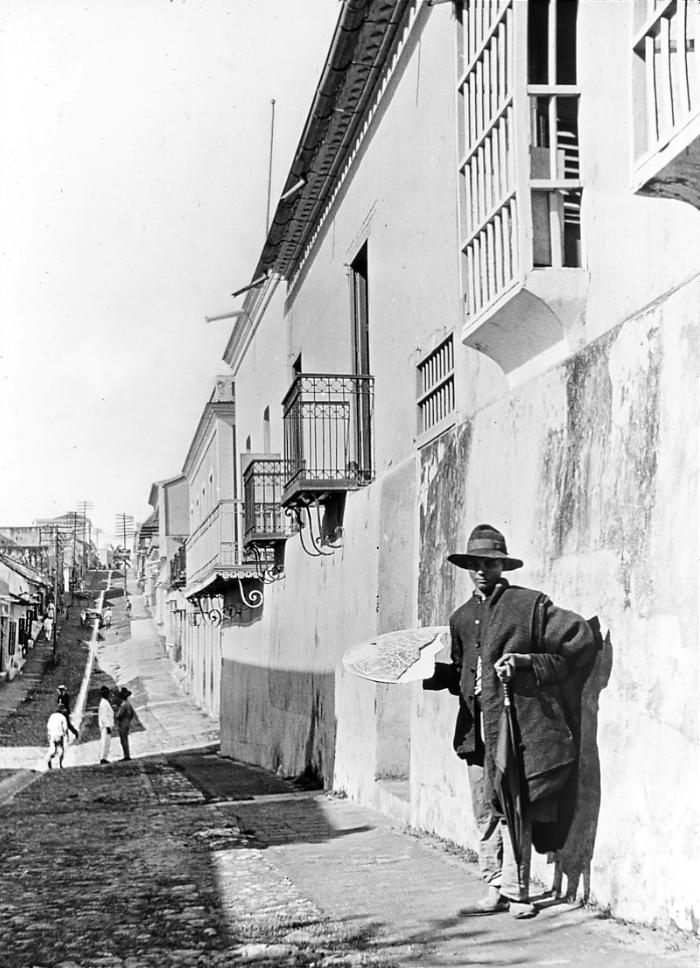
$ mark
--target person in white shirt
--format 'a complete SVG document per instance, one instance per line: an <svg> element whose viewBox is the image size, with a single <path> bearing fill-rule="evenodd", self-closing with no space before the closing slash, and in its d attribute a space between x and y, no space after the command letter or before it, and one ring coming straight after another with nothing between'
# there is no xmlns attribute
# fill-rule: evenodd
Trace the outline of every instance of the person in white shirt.
<svg viewBox="0 0 700 968"><path fill-rule="evenodd" d="M113 708L109 700L110 692L108 686L102 686L100 690L101 698L98 709L98 723L100 731L101 741L101 753L100 764L107 764L112 732L115 725Z"/></svg>
<svg viewBox="0 0 700 968"><path fill-rule="evenodd" d="M64 705L59 705L56 711L50 715L47 724L47 733L49 746L49 750L47 764L48 769L52 768L52 763L54 755L58 757L58 765L62 768L65 749L65 743L68 733L68 729L66 719L66 711Z"/></svg>

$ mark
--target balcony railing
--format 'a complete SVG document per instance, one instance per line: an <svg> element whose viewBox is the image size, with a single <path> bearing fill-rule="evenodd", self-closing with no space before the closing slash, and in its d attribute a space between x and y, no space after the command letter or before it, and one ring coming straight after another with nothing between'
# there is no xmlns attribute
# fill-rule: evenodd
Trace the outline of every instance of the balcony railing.
<svg viewBox="0 0 700 968"><path fill-rule="evenodd" d="M243 471L244 499L244 544L246 548L252 545L263 546L283 541L289 536L289 522L284 512L281 502L283 488L286 478L284 462L279 457L265 456L251 459Z"/></svg>
<svg viewBox="0 0 700 968"><path fill-rule="evenodd" d="M633 41L633 92L635 155L633 180L635 189L641 194L675 198L700 207L700 49L700 5L693 0L648 0L646 4L637 4L635 11L637 19Z"/></svg>
<svg viewBox="0 0 700 968"><path fill-rule="evenodd" d="M328 493L348 491L370 483L373 478L372 423L374 378L368 375L300 374L294 381L283 402L284 440L284 460L287 474L281 500L283 506L305 505L321 499Z"/></svg>
<svg viewBox="0 0 700 968"><path fill-rule="evenodd" d="M219 502L188 539L186 545L188 587L200 583L219 569L247 571L254 573L255 565L243 555L240 537L242 533L242 511L241 502L236 500L224 500Z"/></svg>

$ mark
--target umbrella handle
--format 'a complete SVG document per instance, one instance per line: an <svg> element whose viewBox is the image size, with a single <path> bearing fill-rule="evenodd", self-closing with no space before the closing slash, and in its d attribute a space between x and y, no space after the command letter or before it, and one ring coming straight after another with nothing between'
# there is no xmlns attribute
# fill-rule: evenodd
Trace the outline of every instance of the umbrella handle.
<svg viewBox="0 0 700 968"><path fill-rule="evenodd" d="M503 695L503 704L505 708L511 707L512 703L510 692L510 688L507 682L502 683Z"/></svg>

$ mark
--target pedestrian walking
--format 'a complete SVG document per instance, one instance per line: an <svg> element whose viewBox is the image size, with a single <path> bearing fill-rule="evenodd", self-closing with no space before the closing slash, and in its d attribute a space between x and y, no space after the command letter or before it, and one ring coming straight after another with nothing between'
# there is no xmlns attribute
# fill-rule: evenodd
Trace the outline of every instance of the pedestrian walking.
<svg viewBox="0 0 700 968"><path fill-rule="evenodd" d="M130 760L129 735L131 724L135 714L133 707L129 700L131 693L125 686L120 691L120 704L115 715L115 719L123 752L123 760Z"/></svg>
<svg viewBox="0 0 700 968"><path fill-rule="evenodd" d="M51 639L53 627L53 620L47 614L43 621L43 628L45 636L46 641L49 641Z"/></svg>
<svg viewBox="0 0 700 968"><path fill-rule="evenodd" d="M447 689L460 697L454 740L455 752L468 763L473 810L480 834L478 849L481 872L489 887L486 895L469 914L509 910L515 918L531 917L537 912L528 895L532 845L540 853L562 848L573 814L576 789L581 690L596 650L591 626L581 616L554 606L547 596L538 591L509 584L503 573L523 566L522 560L509 556L503 534L490 525L478 525L469 536L466 553L449 555L448 561L469 571L475 593L450 617L451 663L436 663L434 677L424 681L424 689Z"/></svg>
<svg viewBox="0 0 700 968"><path fill-rule="evenodd" d="M66 711L64 713L69 731L73 734L76 739L78 738L78 732L74 727L70 719L71 701L69 693L65 684L62 684L57 687L57 703Z"/></svg>
<svg viewBox="0 0 700 968"><path fill-rule="evenodd" d="M104 610L103 613L104 626L107 628L111 628L112 615L112 611L111 606L107 605Z"/></svg>
<svg viewBox="0 0 700 968"><path fill-rule="evenodd" d="M82 627L84 627L86 623L87 617L87 613L85 608L83 607L80 612L80 623Z"/></svg>
<svg viewBox="0 0 700 968"><path fill-rule="evenodd" d="M130 618L132 613L132 606L131 599L127 598L125 607L126 613L127 618Z"/></svg>
<svg viewBox="0 0 700 968"><path fill-rule="evenodd" d="M63 759L65 751L65 743L68 733L68 729L66 721L65 708L60 703L56 711L50 715L47 724L47 734L49 746L47 765L48 769L52 769L54 755L58 757L58 764L61 769L63 765Z"/></svg>
<svg viewBox="0 0 700 968"><path fill-rule="evenodd" d="M110 691L108 687L103 685L100 689L101 698L98 709L98 723L100 731L101 740L100 763L105 765L109 762L108 758L111 740L112 732L115 726L115 720L114 711L109 700L110 695Z"/></svg>

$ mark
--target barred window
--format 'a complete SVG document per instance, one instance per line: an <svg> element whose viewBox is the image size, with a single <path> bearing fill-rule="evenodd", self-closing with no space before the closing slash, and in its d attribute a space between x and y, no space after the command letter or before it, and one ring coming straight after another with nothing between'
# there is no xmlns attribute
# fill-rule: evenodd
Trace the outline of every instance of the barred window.
<svg viewBox="0 0 700 968"><path fill-rule="evenodd" d="M581 174L579 160L579 89L576 83L576 0L529 0L528 4L514 1L464 0L458 6L458 107L459 201L463 283L468 320L474 322L497 306L531 268L581 267Z"/></svg>
<svg viewBox="0 0 700 968"><path fill-rule="evenodd" d="M454 351L453 336L451 335L419 363L417 368L418 380L418 435L423 435L437 428L441 428L445 421L453 414L455 407L454 370Z"/></svg>

